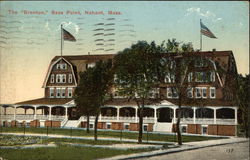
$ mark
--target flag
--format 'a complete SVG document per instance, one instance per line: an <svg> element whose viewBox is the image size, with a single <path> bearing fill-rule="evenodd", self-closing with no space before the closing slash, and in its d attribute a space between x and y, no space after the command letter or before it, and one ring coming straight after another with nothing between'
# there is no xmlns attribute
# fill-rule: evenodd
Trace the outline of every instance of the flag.
<svg viewBox="0 0 250 160"><path fill-rule="evenodd" d="M201 31L200 29L201 34L211 38L218 38L216 37L215 36L200 20Z"/></svg>
<svg viewBox="0 0 250 160"><path fill-rule="evenodd" d="M63 39L69 41L75 42L76 40L74 36L69 32L62 28L63 32Z"/></svg>

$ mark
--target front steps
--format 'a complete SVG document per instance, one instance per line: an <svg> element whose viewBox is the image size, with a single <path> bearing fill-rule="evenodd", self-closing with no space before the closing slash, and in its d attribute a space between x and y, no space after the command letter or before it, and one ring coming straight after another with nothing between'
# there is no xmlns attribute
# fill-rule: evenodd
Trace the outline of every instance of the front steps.
<svg viewBox="0 0 250 160"><path fill-rule="evenodd" d="M172 129L173 123L166 123L162 122L164 123L158 122L156 123L155 123L154 127L154 131L163 132L172 132Z"/></svg>

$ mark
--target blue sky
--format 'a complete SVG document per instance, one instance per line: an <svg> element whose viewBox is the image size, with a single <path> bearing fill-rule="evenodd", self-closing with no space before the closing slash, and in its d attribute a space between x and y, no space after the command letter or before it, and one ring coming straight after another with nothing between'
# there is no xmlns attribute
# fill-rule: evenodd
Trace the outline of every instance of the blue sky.
<svg viewBox="0 0 250 160"><path fill-rule="evenodd" d="M1 81L1 92L0 103L6 102L20 101L32 98L43 97L43 92L41 86L45 76L50 60L55 56L60 54L60 24L64 24L64 28L73 34L76 38L77 42L64 42L63 55L91 54L96 54L115 53L129 46L138 40L155 41L159 44L164 40L175 38L179 41L184 42L192 42L195 49L199 49L200 44L200 19L215 35L219 39L213 39L203 36L203 51L215 49L220 50L232 50L235 56L239 73L245 74L249 72L248 68L249 64L249 4L246 2L228 2L224 1L220 2L208 1L197 2L193 1L175 2L174 1L168 2L161 1L157 2L149 1L121 1L115 2L109 1L95 2L65 1L61 2L57 1L54 2L44 1L39 2L29 1L20 2L0 1L0 47ZM87 15L83 13L86 11L102 11L105 13L112 11L120 12L122 15ZM70 11L80 11L83 15L51 15L52 10L65 12ZM107 29L115 29L110 31L105 31L104 34L113 33L116 35L102 36L92 36L101 32L92 31L99 28ZM22 10L47 12L47 15L23 15ZM97 45L96 39L105 39L104 45ZM30 83L30 91L22 92L25 85ZM103 23L105 24L114 23L114 25L94 26L98 23ZM17 11L17 14L9 14L9 10ZM16 83L11 86L7 85L10 80ZM115 18L112 20L106 20L110 18ZM95 51L102 48L104 50Z"/></svg>

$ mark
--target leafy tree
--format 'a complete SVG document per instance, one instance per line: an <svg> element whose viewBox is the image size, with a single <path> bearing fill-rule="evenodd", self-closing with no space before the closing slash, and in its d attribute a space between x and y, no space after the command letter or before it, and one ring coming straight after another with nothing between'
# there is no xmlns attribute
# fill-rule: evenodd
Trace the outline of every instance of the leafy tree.
<svg viewBox="0 0 250 160"><path fill-rule="evenodd" d="M89 118L90 116L95 114L95 107L93 101L93 94L91 86L92 80L93 68L88 68L85 72L81 72L79 76L80 78L78 85L75 90L74 92L74 96L73 96L77 109L77 114L80 116L84 115L87 119L87 133L89 133Z"/></svg>
<svg viewBox="0 0 250 160"><path fill-rule="evenodd" d="M236 96L239 107L239 110L241 114L241 116L240 118L242 122L241 123L245 132L245 136L248 137L249 137L249 112L250 112L249 108L250 104L249 100L250 94L249 96L250 86L250 75L242 76L241 74L239 75L238 76L238 85L237 96Z"/></svg>
<svg viewBox="0 0 250 160"><path fill-rule="evenodd" d="M182 113L182 106L185 100L186 101L190 101L190 98L187 97L187 93L190 88L191 87L195 84L191 84L187 83L188 75L188 74L192 68L192 64L194 59L192 56L188 56L188 52L193 51L193 48L191 43L183 44L181 46L181 43L176 41L177 40L173 39L168 41L166 44L166 48L167 52L164 56L165 62L166 60L165 66L166 76L168 77L170 84L171 82L171 87L169 91L171 92L172 96L174 96L177 101L178 108L179 114L178 112L177 119L176 128L178 144L182 146L182 138L180 128L180 121Z"/></svg>
<svg viewBox="0 0 250 160"><path fill-rule="evenodd" d="M79 85L76 90L74 96L78 109L79 107L79 111L83 111L81 112L87 111L89 116L90 114L95 115L94 136L95 140L97 140L97 128L98 120L100 112L100 107L103 106L108 97L109 92L110 88L112 85L113 79L112 62L113 61L110 60L106 61L98 61L94 67L92 68L88 68L85 72L80 75L80 81Z"/></svg>
<svg viewBox="0 0 250 160"><path fill-rule="evenodd" d="M139 114L139 128L138 143L142 143L142 138L143 130L142 132L143 120L143 111L146 101L150 100L149 94L152 89L156 88L162 76L163 67L160 60L162 55L163 50L163 46L157 46L153 41L150 45L145 41L139 41L138 43L131 46L131 48L124 49L123 51L118 53L115 57L114 64L116 76L116 80L115 83L118 90L119 95L126 97L136 102L138 108Z"/></svg>

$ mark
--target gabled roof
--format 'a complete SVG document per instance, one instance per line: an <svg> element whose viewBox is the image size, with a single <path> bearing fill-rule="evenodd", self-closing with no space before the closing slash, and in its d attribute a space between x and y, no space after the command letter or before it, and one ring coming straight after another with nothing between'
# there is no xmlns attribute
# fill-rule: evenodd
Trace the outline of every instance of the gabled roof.
<svg viewBox="0 0 250 160"><path fill-rule="evenodd" d="M101 54L99 55L66 55L62 56L63 58L67 59L68 61L79 60L91 60L89 61L93 60L95 61L97 60L110 59L114 58L115 54ZM51 60L54 61L56 60L60 57L62 57L60 56L56 56Z"/></svg>

